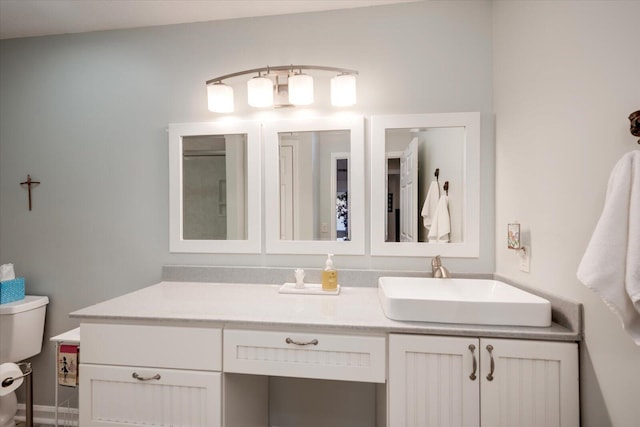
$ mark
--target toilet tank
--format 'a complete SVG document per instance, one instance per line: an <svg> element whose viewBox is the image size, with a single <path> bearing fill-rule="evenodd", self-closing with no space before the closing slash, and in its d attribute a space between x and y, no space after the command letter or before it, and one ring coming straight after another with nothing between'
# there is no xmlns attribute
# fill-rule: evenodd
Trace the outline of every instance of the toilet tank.
<svg viewBox="0 0 640 427"><path fill-rule="evenodd" d="M46 306L49 301L48 297L27 295L24 299L10 303L0 304L0 363L11 362L18 362L31 357L40 353L42 346L45 318Z"/></svg>

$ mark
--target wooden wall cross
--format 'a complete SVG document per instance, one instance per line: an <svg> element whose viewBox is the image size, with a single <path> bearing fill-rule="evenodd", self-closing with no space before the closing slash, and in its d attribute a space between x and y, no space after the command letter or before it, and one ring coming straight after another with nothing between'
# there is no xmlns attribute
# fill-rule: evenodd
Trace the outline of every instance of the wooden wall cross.
<svg viewBox="0 0 640 427"><path fill-rule="evenodd" d="M26 181L19 183L22 185L27 185L28 187L29 212L30 211L32 210L32 206L31 189L32 185L38 185L41 183L38 181L33 181L28 173L28 177Z"/></svg>

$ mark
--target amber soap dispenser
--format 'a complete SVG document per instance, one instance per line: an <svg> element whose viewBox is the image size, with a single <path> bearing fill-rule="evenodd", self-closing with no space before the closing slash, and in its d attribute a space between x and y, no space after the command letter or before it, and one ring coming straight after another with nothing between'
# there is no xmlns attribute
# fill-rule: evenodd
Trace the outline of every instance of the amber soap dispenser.
<svg viewBox="0 0 640 427"><path fill-rule="evenodd" d="M338 284L338 277L337 271L334 267L332 258L334 254L328 254L327 259L325 264L325 268L322 272L322 287L323 291L336 291Z"/></svg>

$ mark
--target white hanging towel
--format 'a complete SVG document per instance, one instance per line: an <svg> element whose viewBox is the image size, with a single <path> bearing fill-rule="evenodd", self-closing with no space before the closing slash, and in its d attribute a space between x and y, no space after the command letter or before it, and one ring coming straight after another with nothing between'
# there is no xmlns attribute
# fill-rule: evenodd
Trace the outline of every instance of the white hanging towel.
<svg viewBox="0 0 640 427"><path fill-rule="evenodd" d="M438 181L432 181L430 185L428 190L427 195L422 206L421 215L423 219L423 224L426 229L430 228L434 218L436 211L440 195L440 189Z"/></svg>
<svg viewBox="0 0 640 427"><path fill-rule="evenodd" d="M449 210L448 203L448 196L445 194L440 197L432 223L428 235L428 239L430 243L447 243L450 239L450 231L451 231Z"/></svg>
<svg viewBox="0 0 640 427"><path fill-rule="evenodd" d="M640 346L640 150L634 150L621 158L615 166L609 178L604 208L578 269L577 277L583 284L597 293L603 300L620 318L624 329L629 333L636 344Z"/></svg>

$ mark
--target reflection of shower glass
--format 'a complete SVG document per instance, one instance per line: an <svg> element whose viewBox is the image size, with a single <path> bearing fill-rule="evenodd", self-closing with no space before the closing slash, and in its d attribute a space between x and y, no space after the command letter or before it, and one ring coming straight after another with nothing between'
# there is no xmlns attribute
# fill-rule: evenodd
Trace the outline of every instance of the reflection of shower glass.
<svg viewBox="0 0 640 427"><path fill-rule="evenodd" d="M199 135L183 137L182 187L183 199L183 240L243 240L247 238L247 224L246 205L247 201L246 174L246 135Z"/></svg>
<svg viewBox="0 0 640 427"><path fill-rule="evenodd" d="M227 212L226 208L227 206L226 202L227 198L226 189L226 180L218 180L218 216L226 216L226 212Z"/></svg>

